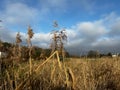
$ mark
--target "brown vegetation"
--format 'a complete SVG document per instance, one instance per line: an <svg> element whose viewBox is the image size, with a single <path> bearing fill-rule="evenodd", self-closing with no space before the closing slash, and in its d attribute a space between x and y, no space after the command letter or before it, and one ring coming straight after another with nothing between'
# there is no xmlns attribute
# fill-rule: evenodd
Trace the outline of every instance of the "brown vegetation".
<svg viewBox="0 0 120 90"><path fill-rule="evenodd" d="M117 58L110 58L112 57L106 58L95 58L99 56L100 56L98 52L90 51L87 56L91 58L84 57L86 58L76 58L78 59L72 58L64 58L64 60L65 61L60 61L60 56L61 54L63 58L64 57L63 53L65 54L63 43L63 41L67 39L67 37L64 32L64 30L55 32L53 34L53 38L54 44L52 49L52 55L49 54L51 54L51 50L49 49L43 49L32 45L31 40L34 34L30 26L28 28L28 37L27 39L28 47L19 45L22 41L20 37L20 33L19 32L16 36L16 44L14 45L15 44L4 43L0 41L0 50L5 52L9 54L7 58L0 58L0 90L119 90L120 88L120 65L119 57ZM56 23L55 21L54 26L54 27L58 27L57 21ZM45 58L47 60L39 60ZM57 58L51 58L55 56ZM21 61L27 61L25 62L20 62ZM17 61L18 59L19 61L18 63Z"/></svg>
<svg viewBox="0 0 120 90"><path fill-rule="evenodd" d="M1 68L3 69L0 76L1 78L0 86L0 90L119 90L120 88L120 65L119 67L120 62L119 60L102 58L102 59L97 60L81 59L66 59L66 61L62 62L60 62L56 59L50 59L46 61L33 61L33 72L30 76L29 71L29 63L25 62L20 64L21 63L14 63L14 61L12 66L8 66L8 68L4 68L4 66ZM37 67L40 66L40 68ZM35 69L38 68L37 70Z"/></svg>

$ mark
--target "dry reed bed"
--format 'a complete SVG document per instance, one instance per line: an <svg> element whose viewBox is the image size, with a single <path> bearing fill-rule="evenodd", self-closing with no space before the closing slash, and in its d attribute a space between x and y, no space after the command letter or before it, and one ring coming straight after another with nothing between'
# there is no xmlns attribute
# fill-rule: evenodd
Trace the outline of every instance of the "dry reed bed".
<svg viewBox="0 0 120 90"><path fill-rule="evenodd" d="M42 66L35 72L35 71L39 64L40 65L46 61L32 61L32 73L30 76L29 71L29 63L23 63L16 65L16 63L10 67L5 70L0 76L2 81L0 84L0 90L74 90L72 89L77 90L119 90L120 88L120 61L111 59L110 58L106 59L102 58L104 59L95 60L79 59L73 59L69 60L69 59L63 62L61 62L61 66L59 66L59 64L57 60L52 60L52 59L47 62Z"/></svg>

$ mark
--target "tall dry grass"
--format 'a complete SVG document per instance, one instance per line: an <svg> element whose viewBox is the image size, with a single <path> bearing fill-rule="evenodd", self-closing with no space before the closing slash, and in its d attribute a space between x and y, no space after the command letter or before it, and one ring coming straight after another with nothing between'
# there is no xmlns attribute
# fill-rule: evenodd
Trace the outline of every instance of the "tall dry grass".
<svg viewBox="0 0 120 90"><path fill-rule="evenodd" d="M10 66L6 64L7 65L3 72L2 70L0 74L0 81L1 79L0 86L0 90L119 90L120 88L120 61L115 59L109 58L103 58L98 60L80 59L67 59L66 61L62 62L58 62L57 59L52 59L48 60L45 64L45 61L32 61L33 72L30 76L29 71L29 62L19 63L12 62L14 63ZM40 68L37 67L40 66ZM38 68L37 70L35 69Z"/></svg>

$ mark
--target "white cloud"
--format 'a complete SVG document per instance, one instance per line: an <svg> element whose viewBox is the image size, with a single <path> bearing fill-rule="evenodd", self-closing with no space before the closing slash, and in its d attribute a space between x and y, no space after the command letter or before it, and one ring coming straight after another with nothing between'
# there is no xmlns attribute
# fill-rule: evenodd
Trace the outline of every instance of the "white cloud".
<svg viewBox="0 0 120 90"><path fill-rule="evenodd" d="M49 43L50 45L50 42L51 38L49 33L35 33L33 39L32 38L33 43L36 43L40 46L44 47L48 46L47 44ZM44 45L46 46L43 46ZM47 47L47 48L48 48L49 47Z"/></svg>
<svg viewBox="0 0 120 90"><path fill-rule="evenodd" d="M32 41L33 45L34 45L44 48L49 48L52 40L52 38L50 34L51 33L35 33L33 39L32 37Z"/></svg>
<svg viewBox="0 0 120 90"><path fill-rule="evenodd" d="M7 3L7 4L4 10L1 14L2 15L0 15L5 22L6 23L11 25L15 24L13 25L22 25L20 24L24 25L28 24L33 21L35 20L35 19L38 15L38 10L34 8L30 7L25 4L21 3Z"/></svg>
<svg viewBox="0 0 120 90"><path fill-rule="evenodd" d="M3 29L5 28L0 28L0 39L4 41L11 42L13 43L15 40L15 32L10 31L12 30Z"/></svg>
<svg viewBox="0 0 120 90"><path fill-rule="evenodd" d="M71 37L69 37L70 41L71 39L75 39L76 37L77 35L78 37L77 33L78 35L77 30L76 32L73 28L71 29L66 29L67 35Z"/></svg>
<svg viewBox="0 0 120 90"><path fill-rule="evenodd" d="M66 49L72 53L77 54L78 54L83 51L86 51L91 49L95 49L106 52L111 51L111 52L114 51L120 52L120 47L119 49L120 43L120 26L119 28L120 20L120 16L116 16L113 20L112 17L113 16L109 16L109 15L101 19L94 21L82 22L78 23L75 25L71 26L71 28L67 29L66 30L68 38L68 42L66 44ZM51 35L48 33L35 33L33 38L32 41L33 45L37 45L41 47L47 47L47 49L50 45ZM5 33L9 31L10 30L0 30L1 35L2 39L2 40L9 41L14 41L15 39L15 34L17 34L13 32L7 33ZM26 37L27 38L25 33L21 33L23 41L25 42ZM106 20L107 17L111 17L111 20L110 18ZM105 23L109 23L109 26L105 24Z"/></svg>
<svg viewBox="0 0 120 90"><path fill-rule="evenodd" d="M41 0L40 3L41 6L42 4L42 8L47 8L52 11L53 9L56 10L62 10L60 9L64 10L67 4L66 5L66 0Z"/></svg>
<svg viewBox="0 0 120 90"><path fill-rule="evenodd" d="M43 21L44 22L45 22L49 21L49 17L48 15L54 14L54 12L60 13L58 12L64 12L66 5L66 1L64 0L40 0L40 2L36 1L39 3L35 3L38 5L35 6L25 3L30 1L26 1L22 0L23 1L13 0L11 1L5 0L4 6L2 10L0 12L0 20L1 18L4 22L3 21L4 25L4 26L8 27L12 28L11 27L15 29L16 28L20 27L24 27L29 24L37 24Z"/></svg>
<svg viewBox="0 0 120 90"><path fill-rule="evenodd" d="M84 51L92 49L97 49L101 51L108 52L112 51L111 52L115 51L117 52L119 51L120 53L120 47L119 49L120 43L120 35L119 37L120 33L120 26L119 28L120 24L120 16L117 16L114 12L114 16L113 14L110 14L101 19L97 20L93 22L90 21L86 22L81 22L74 26L75 27L71 29L71 32L75 35L67 36L70 37L74 36L76 38L71 38L71 40L68 45L68 50L79 55L79 51L80 53L82 49ZM109 24L106 24L107 23Z"/></svg>
<svg viewBox="0 0 120 90"><path fill-rule="evenodd" d="M100 21L95 21L97 22L84 22L77 24L77 28L79 31L83 36L84 37L88 37L88 38L92 37L96 37L96 38L106 33L106 28L101 24L103 23L97 23Z"/></svg>

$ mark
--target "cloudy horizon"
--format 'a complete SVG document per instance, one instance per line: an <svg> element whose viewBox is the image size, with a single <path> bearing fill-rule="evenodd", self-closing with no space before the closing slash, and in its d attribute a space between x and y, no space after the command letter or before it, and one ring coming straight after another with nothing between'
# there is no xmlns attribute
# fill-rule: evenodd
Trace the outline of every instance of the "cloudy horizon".
<svg viewBox="0 0 120 90"><path fill-rule="evenodd" d="M38 1L34 2L31 0L27 1L21 0L14 0L8 1L10 0L4 0L0 5L0 20L2 20L2 22L0 22L0 38L4 41L11 42L15 42L16 32L20 32L22 40L23 38L23 43L25 43L27 30L27 26L30 25L33 30L34 34L34 36L32 40L33 45L39 46L45 48L49 48L51 40L51 36L50 32L54 29L52 26L53 21L57 19L60 28L64 28L65 27L68 38L67 42L65 43L65 47L67 51L74 54L81 55L81 54L90 50L97 50L101 52L101 53L105 52L110 52L115 53L119 52L120 54L120 15L118 7L120 3L120 2L116 0L114 1L110 0L109 2L106 0L101 0L101 2L98 0L75 0L74 2L70 0L47 0L41 1L43 0L36 0Z"/></svg>

